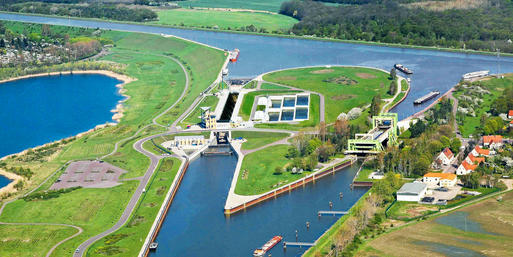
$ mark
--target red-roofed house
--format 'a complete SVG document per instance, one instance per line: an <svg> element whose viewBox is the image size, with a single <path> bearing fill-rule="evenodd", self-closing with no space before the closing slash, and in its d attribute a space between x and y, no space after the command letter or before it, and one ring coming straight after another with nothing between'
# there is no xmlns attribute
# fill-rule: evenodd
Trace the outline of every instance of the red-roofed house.
<svg viewBox="0 0 513 257"><path fill-rule="evenodd" d="M445 148L437 157L437 161L438 160L444 165L449 165L454 159L454 155L450 149L449 148Z"/></svg>
<svg viewBox="0 0 513 257"><path fill-rule="evenodd" d="M509 110L507 118L508 117L509 119L513 119L513 110Z"/></svg>
<svg viewBox="0 0 513 257"><path fill-rule="evenodd" d="M457 175L465 175L470 173L474 171L478 166L479 165L469 164L466 160L461 163L461 164L458 168L456 172Z"/></svg>
<svg viewBox="0 0 513 257"><path fill-rule="evenodd" d="M490 135L488 136L483 136L483 144L485 147L489 147L491 149L497 149L503 146L503 137L499 135Z"/></svg>
<svg viewBox="0 0 513 257"><path fill-rule="evenodd" d="M465 160L466 161L471 164L478 164L476 165L480 164L480 163L485 161L485 158L483 157L477 157L475 156L471 153L470 153Z"/></svg>
<svg viewBox="0 0 513 257"><path fill-rule="evenodd" d="M490 155L490 150L484 149L480 148L482 147L476 146L475 147L472 151L471 153L475 156L484 156L486 157Z"/></svg>
<svg viewBox="0 0 513 257"><path fill-rule="evenodd" d="M509 124L510 127L513 127L513 119Z"/></svg>

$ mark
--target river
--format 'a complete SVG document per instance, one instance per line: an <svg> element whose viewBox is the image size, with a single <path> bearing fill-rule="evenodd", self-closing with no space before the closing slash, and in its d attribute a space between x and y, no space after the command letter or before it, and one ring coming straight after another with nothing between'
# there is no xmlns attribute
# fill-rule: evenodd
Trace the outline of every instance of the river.
<svg viewBox="0 0 513 257"><path fill-rule="evenodd" d="M432 91L437 90L443 93L456 84L464 73L481 70L489 70L494 74L499 68L500 62L500 72L513 72L513 57L501 57L499 63L497 57L493 56L391 47L300 39L273 37L208 31L192 30L99 21L34 16L0 13L0 19L40 23L141 32L170 34L225 49L239 48L241 53L237 62L229 66L231 77L252 77L262 73L278 69L315 65L357 65L375 67L390 70L395 63L400 63L413 70L412 81L412 90L404 102L391 111L398 113L400 120L422 109L434 100L429 101L422 105L414 106L412 101Z"/></svg>
<svg viewBox="0 0 513 257"><path fill-rule="evenodd" d="M333 201L333 210L347 210L368 190L364 188L350 189L350 184L357 170L357 166L349 167L331 176L326 177L289 193L250 208L244 212L225 217L223 208L233 175L237 160L236 156L210 156L199 158L191 163L180 186L156 240L159 244L158 249L150 256L251 256L254 249L259 248L275 235L282 235L285 241L296 241L295 230L298 230L298 240L302 242L313 242L340 217L324 216L318 219L317 210L329 210L329 202ZM304 248L289 247L284 252L281 243L270 251L273 257L286 256L296 256L304 252ZM310 229L306 228L306 221L310 221ZM339 192L343 192L343 198L339 199Z"/></svg>
<svg viewBox="0 0 513 257"><path fill-rule="evenodd" d="M17 80L0 84L0 119L5 126L0 126L0 156L16 153L26 149L64 138L69 137L88 130L106 122L112 122L112 113L110 112L122 98L115 86L121 82L116 79L103 75L95 74L76 74L72 75L62 75L38 77Z"/></svg>

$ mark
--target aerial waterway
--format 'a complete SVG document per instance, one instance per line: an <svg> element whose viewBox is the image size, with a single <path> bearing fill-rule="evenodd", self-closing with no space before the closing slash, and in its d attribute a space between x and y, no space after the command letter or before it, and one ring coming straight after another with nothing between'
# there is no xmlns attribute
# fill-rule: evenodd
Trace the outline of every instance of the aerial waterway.
<svg viewBox="0 0 513 257"><path fill-rule="evenodd" d="M250 208L245 211L228 217L224 215L223 208L237 161L237 157L233 155L226 156L204 156L192 162L189 167L166 217L159 234L156 239L159 244L156 252L152 252L149 256L251 256L254 249L259 247L275 235L282 235L285 241L296 241L296 229L298 233L298 242L313 242L339 218L335 216L326 216L318 217L318 211L325 210L330 210L329 201L333 202L333 210L347 211L368 189L362 188L350 189L350 183L357 170L357 166L349 167L331 176L326 177L289 193ZM297 256L304 252L305 248L289 247L284 251L280 243L269 252L273 257L286 256ZM343 192L343 198L339 197L339 192ZM309 229L306 228L306 222L310 223Z"/></svg>
<svg viewBox="0 0 513 257"><path fill-rule="evenodd" d="M513 57L501 57L499 63L497 57L474 54L459 53L369 45L287 38L228 33L211 31L189 30L164 27L116 23L103 21L83 20L0 13L0 19L40 23L130 31L173 35L225 49L240 48L240 55L237 61L229 65L230 77L235 78L256 76L262 73L274 70L295 67L315 65L352 65L367 66L390 70L396 63L400 63L416 72L410 76L413 83L408 98L391 111L399 113L399 119L407 117L423 109L430 104L433 100L414 106L412 101L432 91L438 91L442 94L455 85L465 73L481 70L489 70L494 74L499 68L500 62L500 72L513 72Z"/></svg>

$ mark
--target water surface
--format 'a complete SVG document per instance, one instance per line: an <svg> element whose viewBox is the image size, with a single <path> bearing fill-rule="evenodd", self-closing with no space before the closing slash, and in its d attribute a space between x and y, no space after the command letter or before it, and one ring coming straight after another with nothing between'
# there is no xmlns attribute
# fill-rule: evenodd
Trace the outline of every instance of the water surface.
<svg viewBox="0 0 513 257"><path fill-rule="evenodd" d="M11 181L11 180L4 176L0 175L0 188L7 186Z"/></svg>
<svg viewBox="0 0 513 257"><path fill-rule="evenodd" d="M0 83L0 119L5 126L0 126L0 157L60 139L72 136L88 130L106 122L112 122L112 115L111 111L122 98L115 86L122 81L103 75L95 74L76 74L72 75L62 75L28 78L4 83Z"/></svg>
<svg viewBox="0 0 513 257"><path fill-rule="evenodd" d="M253 250L260 247L275 235L282 235L285 241L296 241L295 230L298 230L298 240L304 242L313 242L340 217L317 217L317 210L329 210L329 202L332 201L334 205L333 210L347 210L368 190L362 188L351 191L349 185L357 170L356 166L340 171L335 175L326 177L304 187L250 208L244 212L237 213L229 217L224 216L223 209L237 160L235 156L210 156L200 158L192 162L187 171L156 240L159 244L157 251L150 256L200 256L205 257L214 256L252 256ZM296 256L306 250L289 246L284 252L281 242L269 252L273 257L286 256ZM306 221L310 221L310 229L306 229ZM338 192L343 192L344 197L340 200Z"/></svg>
<svg viewBox="0 0 513 257"><path fill-rule="evenodd" d="M435 222L461 230L468 232L482 233L496 235L493 233L489 232L482 228L481 224L469 218L469 213L462 211L457 211L441 217L435 219Z"/></svg>
<svg viewBox="0 0 513 257"><path fill-rule="evenodd" d="M427 246L431 251L437 252L446 256L451 257L484 257L487 255L484 255L478 252L468 249L451 245L444 244L435 242L425 241L420 240L414 242L415 244L423 246Z"/></svg>

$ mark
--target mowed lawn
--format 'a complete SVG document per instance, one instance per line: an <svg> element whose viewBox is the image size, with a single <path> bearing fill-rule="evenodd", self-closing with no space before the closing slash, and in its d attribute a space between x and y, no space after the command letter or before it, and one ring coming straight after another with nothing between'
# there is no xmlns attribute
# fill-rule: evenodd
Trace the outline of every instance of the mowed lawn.
<svg viewBox="0 0 513 257"><path fill-rule="evenodd" d="M498 201L496 196L487 200L432 219L404 227L382 235L373 240L366 243L356 255L357 256L450 256L457 252L464 254L460 256L480 256L484 254L488 256L512 256L513 220L513 192L506 193L502 200Z"/></svg>
<svg viewBox="0 0 513 257"><path fill-rule="evenodd" d="M283 172L282 174L278 175L273 174L276 167L281 167L283 168L291 161L284 157L288 150L289 145L275 145L247 155L244 158L239 175L235 191L235 193L242 195L251 195L260 194L286 184L310 174L310 172L304 172L301 174L293 174L290 172Z"/></svg>
<svg viewBox="0 0 513 257"><path fill-rule="evenodd" d="M232 131L232 138L236 138L241 137L248 141L242 144L242 150L248 150L255 149L260 147L277 141L290 135L287 133L262 132L247 131Z"/></svg>
<svg viewBox="0 0 513 257"><path fill-rule="evenodd" d="M0 225L0 256L20 257L25 256L45 256L46 254L56 242L64 239L78 232L75 228L63 226L39 225Z"/></svg>
<svg viewBox="0 0 513 257"><path fill-rule="evenodd" d="M161 206L162 201L164 200L177 173L181 163L180 159L172 158L166 158L161 160L157 172L153 177L145 193L139 202L134 212L126 225L119 230L92 245L88 250L87 256L105 256L105 253L110 253L109 256L137 256L140 250L141 246L140 242L144 241L148 233Z"/></svg>
<svg viewBox="0 0 513 257"><path fill-rule="evenodd" d="M257 1L237 0L187 0L185 1L180 1L176 2L181 6L185 8L186 7L197 7L220 8L243 9L261 10L274 12L278 12L281 5L285 0L261 0Z"/></svg>
<svg viewBox="0 0 513 257"><path fill-rule="evenodd" d="M325 97L325 105L326 123L334 122L341 112L347 112L355 107L363 107L370 104L372 97L379 94L384 98L388 98L393 97L387 93L391 80L389 80L389 74L382 71L368 68L352 67L318 67L312 68L293 69L271 73L264 76L264 80L320 93Z"/></svg>
<svg viewBox="0 0 513 257"><path fill-rule="evenodd" d="M229 29L231 30L252 25L258 29L265 28L268 32L277 31L283 29L289 29L299 20L283 15L277 14L243 11L202 10L192 9L174 9L172 10L166 10L158 11L158 21L152 22L156 24L167 25L192 27L205 28L216 28L225 30Z"/></svg>

